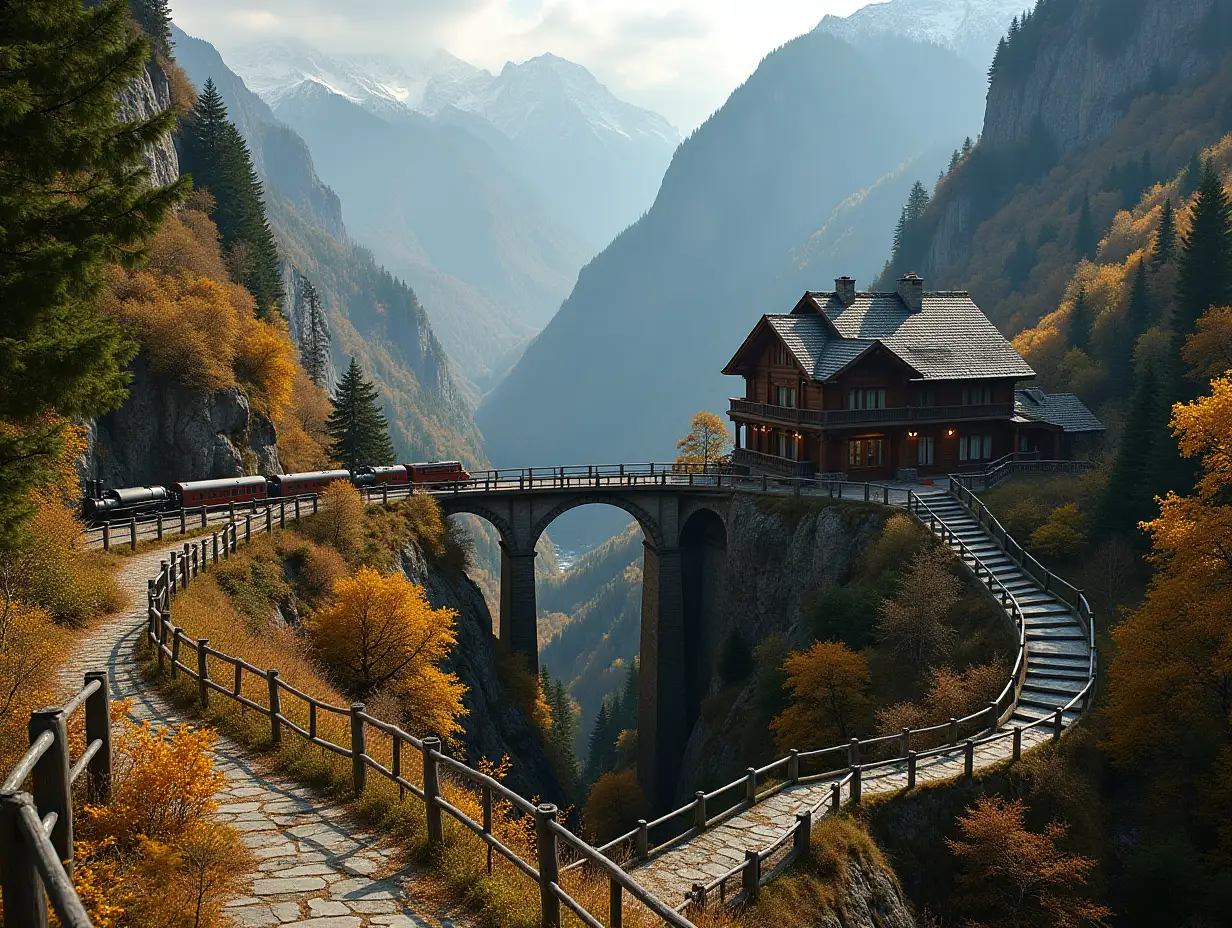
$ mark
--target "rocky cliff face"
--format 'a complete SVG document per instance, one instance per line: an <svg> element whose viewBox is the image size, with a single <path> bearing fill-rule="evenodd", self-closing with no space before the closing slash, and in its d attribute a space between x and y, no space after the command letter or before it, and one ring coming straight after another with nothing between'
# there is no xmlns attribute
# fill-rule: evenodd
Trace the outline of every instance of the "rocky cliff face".
<svg viewBox="0 0 1232 928"><path fill-rule="evenodd" d="M209 395L162 381L151 374L145 359L140 355L134 362L130 393L122 407L94 422L83 476L101 478L109 487L160 484L176 480L281 473L276 446L276 435L271 422L252 410L244 393L235 387Z"/></svg>
<svg viewBox="0 0 1232 928"><path fill-rule="evenodd" d="M312 376L314 372L314 351L319 345L322 349L320 359L319 384L332 396L337 382L337 370L330 351L332 339L326 318L327 312L317 293L315 311L310 296L312 289L311 281L289 262L284 262L282 268L286 298L281 311L287 320L291 338L299 352L306 371Z"/></svg>
<svg viewBox="0 0 1232 928"><path fill-rule="evenodd" d="M446 665L468 687L463 702L469 714L462 720L465 731L461 739L468 759L473 765L483 757L497 762L506 754L515 762L504 783L524 797L541 796L546 802L565 799L538 737L506 695L498 677L493 650L492 619L481 591L469 578L450 575L428 562L418 548L412 545L403 551L402 570L411 581L424 587L433 608L448 607L457 611L457 643Z"/></svg>
<svg viewBox="0 0 1232 928"><path fill-rule="evenodd" d="M794 499L764 500L739 495L733 500L727 527L727 556L720 642L735 628L750 645L773 635L782 635L791 647L805 647L811 639L806 610L810 601L827 586L849 580L864 547L879 534L886 515L875 508L847 503L831 505ZM754 696L754 682L750 680L723 717L714 720L704 712L688 739L677 795L682 801L689 799L700 785L732 781L747 769L748 759L729 735L749 708ZM709 694L716 695L723 684L717 675L710 681Z"/></svg>
<svg viewBox="0 0 1232 928"><path fill-rule="evenodd" d="M845 861L832 909L818 914L814 923L817 928L915 928L916 922L893 873L858 854L850 853Z"/></svg>
<svg viewBox="0 0 1232 928"><path fill-rule="evenodd" d="M157 67L147 62L143 75L131 83L120 95L120 116L123 121L149 119L168 109L171 104L169 85L166 76ZM178 159L172 139L168 135L144 152L144 160L150 171L152 184L156 186L168 185L178 179L180 173Z"/></svg>

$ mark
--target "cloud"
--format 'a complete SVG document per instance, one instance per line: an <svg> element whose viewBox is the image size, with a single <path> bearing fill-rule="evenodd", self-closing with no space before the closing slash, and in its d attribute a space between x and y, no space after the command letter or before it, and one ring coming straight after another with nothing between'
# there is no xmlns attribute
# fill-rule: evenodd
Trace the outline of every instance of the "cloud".
<svg viewBox="0 0 1232 928"><path fill-rule="evenodd" d="M172 0L173 13L179 26L226 49L246 42L273 37L297 39L331 53L374 52L414 57L441 47L472 63L496 71L508 60L519 61L548 52L582 63L619 96L662 113L687 132L714 110L771 49L809 29L827 12L847 13L863 4L858 0L530 0L354 0L344 5L334 0Z"/></svg>

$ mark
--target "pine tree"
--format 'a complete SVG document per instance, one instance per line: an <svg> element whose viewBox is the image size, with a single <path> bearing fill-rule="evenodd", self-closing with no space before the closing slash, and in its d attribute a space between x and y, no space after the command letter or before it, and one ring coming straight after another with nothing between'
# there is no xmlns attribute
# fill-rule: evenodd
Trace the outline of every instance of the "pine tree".
<svg viewBox="0 0 1232 928"><path fill-rule="evenodd" d="M1137 340L1151 325L1153 314L1148 283L1145 259L1139 259L1122 321L1117 354L1115 361L1117 377L1123 388L1132 392L1134 384L1134 350Z"/></svg>
<svg viewBox="0 0 1232 928"><path fill-rule="evenodd" d="M1135 533L1139 522L1148 520L1158 514L1153 498L1164 491L1166 444L1171 444L1168 426L1168 405L1161 395L1159 377L1152 364L1139 378L1125 425L1125 429L1106 483L1097 518L1101 534Z"/></svg>
<svg viewBox="0 0 1232 928"><path fill-rule="evenodd" d="M1176 243L1176 231L1174 210L1171 197L1165 199L1161 215L1160 223L1152 253L1152 263L1156 269L1172 260Z"/></svg>
<svg viewBox="0 0 1232 928"><path fill-rule="evenodd" d="M1084 195L1077 226L1075 241L1076 252L1079 259L1095 259L1098 247L1098 239L1091 212L1089 195Z"/></svg>
<svg viewBox="0 0 1232 928"><path fill-rule="evenodd" d="M333 409L326 423L326 429L331 441L330 454L347 468L352 470L361 465L374 466L394 464L394 455L387 421L379 405L379 393L372 383L364 379L356 359L352 358L350 365L338 384L332 401Z"/></svg>
<svg viewBox="0 0 1232 928"><path fill-rule="evenodd" d="M207 79L196 106L183 123L180 141L181 168L192 176L194 187L208 190L214 198L215 206L212 217L218 227L232 276L252 292L261 314L267 317L275 311L283 296L277 247L266 217L262 185L255 172L247 146L236 127L228 120L226 107L212 79Z"/></svg>
<svg viewBox="0 0 1232 928"><path fill-rule="evenodd" d="M0 275L0 547L17 542L21 523L30 511L28 491L55 478L53 462L62 445L63 434L50 417L91 417L118 406L126 393L125 365L136 349L110 317L98 311L94 301L110 263L131 260L188 188L187 182L153 188L141 154L174 128L173 112L123 122L118 95L141 72L150 51L147 42L133 35L124 0L110 0L87 7L78 0L13 0L0 6Z"/></svg>
<svg viewBox="0 0 1232 928"><path fill-rule="evenodd" d="M1223 306L1232 302L1232 210L1220 177L1213 165L1208 163L1195 196L1189 231L1181 238L1178 259L1177 299L1172 325L1178 352L1180 341L1193 332L1198 318L1212 306Z"/></svg>
<svg viewBox="0 0 1232 928"><path fill-rule="evenodd" d="M305 370L316 385L321 386L325 384L330 358L330 335L318 292L311 282L304 278L302 296L305 308L307 328L301 348L301 356Z"/></svg>
<svg viewBox="0 0 1232 928"><path fill-rule="evenodd" d="M900 271L908 270L910 265L918 264L923 256L923 237L921 233L921 221L930 202L930 196L926 187L918 180L913 186L895 229L891 262L894 267Z"/></svg>
<svg viewBox="0 0 1232 928"><path fill-rule="evenodd" d="M1036 263L1036 252L1032 250L1024 233L1006 262L1004 270L1008 282L1011 288L1015 289L1027 280Z"/></svg>
<svg viewBox="0 0 1232 928"><path fill-rule="evenodd" d="M567 793L573 793L579 778L579 766L576 748L578 725L573 702L564 683L551 677L548 667L543 667L540 672L540 680L550 712L551 723L546 746L562 786Z"/></svg>
<svg viewBox="0 0 1232 928"><path fill-rule="evenodd" d="M170 58L172 45L171 29L172 15L168 0L130 0L130 9L134 20L149 39L152 52Z"/></svg>
<svg viewBox="0 0 1232 928"><path fill-rule="evenodd" d="M1092 337L1093 319L1084 287L1080 288L1069 316L1068 334L1071 346L1080 350L1089 357L1092 357Z"/></svg>

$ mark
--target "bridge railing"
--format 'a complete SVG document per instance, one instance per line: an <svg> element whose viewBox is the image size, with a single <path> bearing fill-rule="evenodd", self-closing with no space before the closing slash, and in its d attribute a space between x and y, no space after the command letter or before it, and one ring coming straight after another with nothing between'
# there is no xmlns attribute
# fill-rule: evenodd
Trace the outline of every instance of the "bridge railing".
<svg viewBox="0 0 1232 928"><path fill-rule="evenodd" d="M83 687L65 705L32 711L29 724L30 747L0 784L0 881L3 923L14 928L47 928L49 903L64 928L91 928L91 922L72 882L74 863L73 832L74 817L73 786L84 774L90 802L105 802L111 794L112 762L109 680L106 670L86 672ZM68 720L84 707L85 748L78 760L71 760ZM23 790L29 779L31 791Z"/></svg>
<svg viewBox="0 0 1232 928"><path fill-rule="evenodd" d="M989 491L1014 476L1025 474L1038 474L1081 475L1094 470L1097 465L1094 461L1076 460L1042 460L1038 452L1019 452L990 463L981 470L950 475L950 480L969 490Z"/></svg>
<svg viewBox="0 0 1232 928"><path fill-rule="evenodd" d="M241 543L273 527L273 520L252 525L249 517L246 531L235 521L209 535L185 543L183 552L174 551L148 585L148 621L145 634L160 668L176 681L182 675L197 682L199 704L204 710L216 693L268 718L272 743L280 743L286 731L351 761L351 786L357 796L365 792L369 770L397 785L400 799L408 793L424 804L429 845L438 846L444 841L444 816L449 816L488 845L487 872L491 873L494 852L539 886L544 926L558 928L562 904L593 928L620 928L627 896L675 928L694 928L691 922L646 890L607 856L558 824L555 805L536 805L489 776L444 752L439 738L418 737L369 713L361 702L347 707L329 704L284 681L275 668L264 669L211 647L207 639L197 639L171 621L172 599L212 565L233 555ZM533 816L536 826L536 860L525 860L494 833L493 804L504 801L519 815ZM581 863L606 876L609 883L606 922L585 908L561 886L561 876ZM482 813L479 821L449 797L444 787L446 780L476 797ZM343 744L323 734L325 717L342 717ZM412 758L420 765L422 777L417 783L406 774ZM370 738L378 735L388 739L388 753L376 751ZM264 699L255 699L245 693L245 682L255 682ZM226 678L217 680L210 663L228 666ZM562 851L578 857L572 865L561 867ZM287 705L288 698L306 710L307 718ZM16 921L13 928L27 928L24 922Z"/></svg>

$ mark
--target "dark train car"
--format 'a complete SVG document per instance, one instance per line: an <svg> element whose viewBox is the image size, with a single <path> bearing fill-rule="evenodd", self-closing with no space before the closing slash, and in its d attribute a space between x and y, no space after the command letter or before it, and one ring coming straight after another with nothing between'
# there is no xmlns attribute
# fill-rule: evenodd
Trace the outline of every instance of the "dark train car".
<svg viewBox="0 0 1232 928"><path fill-rule="evenodd" d="M179 497L181 506L188 507L223 505L265 499L268 493L266 477L258 476L227 478L176 483L172 484L172 488Z"/></svg>
<svg viewBox="0 0 1232 928"><path fill-rule="evenodd" d="M268 476L269 496L286 498L302 495L320 493L335 481L351 481L351 473L346 470L325 471Z"/></svg>
<svg viewBox="0 0 1232 928"><path fill-rule="evenodd" d="M469 475L463 468L459 461L449 461L447 462L427 462L405 465L412 484L427 484L445 482L464 481L469 479Z"/></svg>
<svg viewBox="0 0 1232 928"><path fill-rule="evenodd" d="M407 468L401 465L394 466L362 467L356 469L353 480L357 487L367 487L387 485L394 486L403 486L409 482L409 476Z"/></svg>
<svg viewBox="0 0 1232 928"><path fill-rule="evenodd" d="M86 497L82 502L83 516L88 519L109 518L128 516L170 508L173 503L172 495L165 486L151 486L104 490L97 486L93 489L96 495Z"/></svg>

